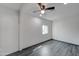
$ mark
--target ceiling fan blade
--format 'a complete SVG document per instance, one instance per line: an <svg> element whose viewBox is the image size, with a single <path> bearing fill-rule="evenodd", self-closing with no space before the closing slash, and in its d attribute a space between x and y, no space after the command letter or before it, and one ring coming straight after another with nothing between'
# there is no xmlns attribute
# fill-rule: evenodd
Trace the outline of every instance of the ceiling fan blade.
<svg viewBox="0 0 79 59"><path fill-rule="evenodd" d="M44 9L46 10L52 10L56 8L54 7L50 7L48 8Z"/></svg>
<svg viewBox="0 0 79 59"><path fill-rule="evenodd" d="M36 10L32 12L34 12L34 13L42 11L40 10Z"/></svg>
<svg viewBox="0 0 79 59"><path fill-rule="evenodd" d="M36 3L41 7L42 5L42 3Z"/></svg>
<svg viewBox="0 0 79 59"><path fill-rule="evenodd" d="M45 5L41 4L43 3L38 3L39 6L41 10L44 10L45 9Z"/></svg>

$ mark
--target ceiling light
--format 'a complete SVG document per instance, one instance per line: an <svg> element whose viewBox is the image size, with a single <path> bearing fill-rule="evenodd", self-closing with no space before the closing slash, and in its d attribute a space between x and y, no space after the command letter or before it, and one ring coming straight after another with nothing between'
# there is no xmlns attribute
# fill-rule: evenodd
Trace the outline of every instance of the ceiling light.
<svg viewBox="0 0 79 59"><path fill-rule="evenodd" d="M45 10L41 10L40 16L42 16L45 12Z"/></svg>
<svg viewBox="0 0 79 59"><path fill-rule="evenodd" d="M45 12L45 10L41 10L41 14L44 14Z"/></svg>

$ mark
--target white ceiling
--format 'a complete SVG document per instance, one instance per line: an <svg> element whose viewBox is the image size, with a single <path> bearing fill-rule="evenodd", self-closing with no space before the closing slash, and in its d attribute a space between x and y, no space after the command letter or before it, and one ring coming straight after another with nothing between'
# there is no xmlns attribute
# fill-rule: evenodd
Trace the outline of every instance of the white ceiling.
<svg viewBox="0 0 79 59"><path fill-rule="evenodd" d="M61 18L72 17L74 15L75 15L79 14L79 3L72 3L65 5L61 3L59 4L49 4L49 6L53 6L54 5L56 7L54 11L47 12L43 17L50 20L53 20Z"/></svg>
<svg viewBox="0 0 79 59"><path fill-rule="evenodd" d="M79 3L70 3L65 5L62 3L47 3L47 5L48 7L53 6L55 6L55 10L50 11L46 11L46 13L41 17L43 18L50 20L53 20L66 17L75 15L79 14ZM38 8L37 4L32 3L30 4L26 4L22 7L24 7L23 11L24 9L24 13L37 17L40 17L39 15L41 14L39 12L35 13L33 13L33 11L38 10L40 9Z"/></svg>
<svg viewBox="0 0 79 59"><path fill-rule="evenodd" d="M6 7L17 11L20 10L20 9L22 5L22 3L0 3L0 5Z"/></svg>
<svg viewBox="0 0 79 59"><path fill-rule="evenodd" d="M65 17L74 15L79 14L79 3L70 3L65 5L62 3L47 3L46 5L48 6L46 7L55 6L55 10L50 11L46 11L46 13L41 17L44 18L49 20L53 20ZM31 15L36 17L40 17L39 15L40 13L39 12L35 13L33 13L33 11L38 10L39 10L39 8L37 4L33 3L25 3L27 4L19 3L0 3L0 5L5 6L14 10L20 10L23 6L23 12L26 14Z"/></svg>

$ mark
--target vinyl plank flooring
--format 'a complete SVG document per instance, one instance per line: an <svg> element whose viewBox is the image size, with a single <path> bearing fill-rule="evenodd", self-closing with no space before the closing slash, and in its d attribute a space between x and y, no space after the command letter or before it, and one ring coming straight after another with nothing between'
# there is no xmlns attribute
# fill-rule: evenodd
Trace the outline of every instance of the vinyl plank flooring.
<svg viewBox="0 0 79 59"><path fill-rule="evenodd" d="M21 51L11 54L7 55L10 56L79 56L79 45L72 44L59 41L55 40L50 40L41 44L36 45L29 48L27 48Z"/></svg>

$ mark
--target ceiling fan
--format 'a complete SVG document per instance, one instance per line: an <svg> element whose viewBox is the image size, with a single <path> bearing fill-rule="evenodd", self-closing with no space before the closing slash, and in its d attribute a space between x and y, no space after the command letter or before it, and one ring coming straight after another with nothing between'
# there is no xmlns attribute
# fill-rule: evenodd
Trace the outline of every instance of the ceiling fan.
<svg viewBox="0 0 79 59"><path fill-rule="evenodd" d="M46 5L41 3L37 3L37 4L39 7L41 9L33 12L40 12L41 13L40 16L41 16L46 12L44 11L50 10L54 10L55 9L54 5L53 7L48 7L48 9Z"/></svg>

